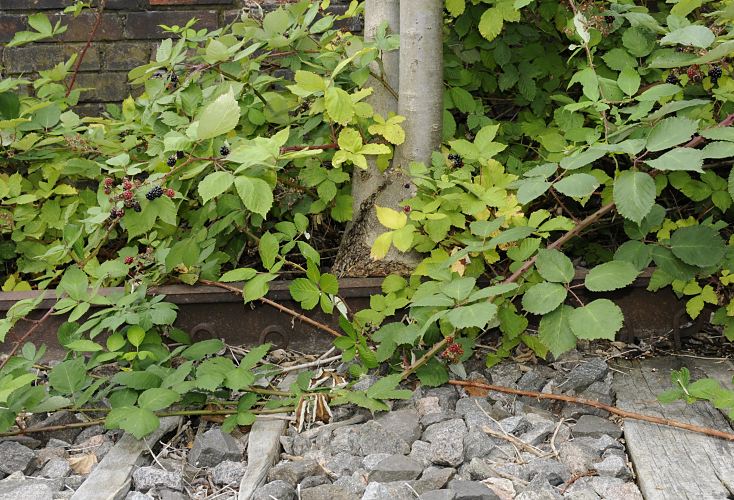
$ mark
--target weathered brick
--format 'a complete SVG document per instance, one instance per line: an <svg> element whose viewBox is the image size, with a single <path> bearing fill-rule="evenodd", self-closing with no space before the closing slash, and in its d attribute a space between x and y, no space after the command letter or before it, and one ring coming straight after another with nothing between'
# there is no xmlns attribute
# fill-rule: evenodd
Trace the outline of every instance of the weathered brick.
<svg viewBox="0 0 734 500"><path fill-rule="evenodd" d="M0 0L0 9L5 10L27 10L62 9L68 6L69 2L66 0Z"/></svg>
<svg viewBox="0 0 734 500"><path fill-rule="evenodd" d="M90 90L83 91L80 97L80 102L120 102L132 92L127 82L127 75L125 72L95 73L79 73L76 81L75 88L89 88Z"/></svg>
<svg viewBox="0 0 734 500"><path fill-rule="evenodd" d="M166 38L167 34L159 27L162 24L170 26L175 25L185 25L191 18L197 18L198 20L196 27L213 29L218 27L218 15L216 11L210 10L192 10L188 11L160 11L132 12L128 14L125 29L125 37L129 39L157 39Z"/></svg>
<svg viewBox="0 0 734 500"><path fill-rule="evenodd" d="M116 10L132 10L139 9L145 2L145 0L107 0L105 9Z"/></svg>
<svg viewBox="0 0 734 500"><path fill-rule="evenodd" d="M129 70L141 65L147 64L150 60L153 45L146 42L116 42L106 45L104 52L104 67L108 70Z"/></svg>
<svg viewBox="0 0 734 500"><path fill-rule="evenodd" d="M11 40L16 32L26 30L26 25L24 16L14 15L6 15L0 14L0 42L6 43Z"/></svg>
<svg viewBox="0 0 734 500"><path fill-rule="evenodd" d="M66 60L75 53L79 53L84 46L80 44L69 45L61 44L34 44L26 46L6 48L2 59L5 70L11 74L34 72L51 68L58 63ZM81 64L81 70L86 71L100 69L100 61L98 48L92 45L88 50Z"/></svg>
<svg viewBox="0 0 734 500"><path fill-rule="evenodd" d="M76 19L69 15L56 14L54 22L60 19L61 23L68 26L67 31L61 36L61 40L65 42L76 41L86 41L95 23L96 13L91 11L81 13ZM95 34L94 40L118 40L123 38L123 17L117 14L104 13L99 26Z"/></svg>
<svg viewBox="0 0 734 500"><path fill-rule="evenodd" d="M153 6L172 5L231 5L233 2L233 0L148 0L149 5Z"/></svg>

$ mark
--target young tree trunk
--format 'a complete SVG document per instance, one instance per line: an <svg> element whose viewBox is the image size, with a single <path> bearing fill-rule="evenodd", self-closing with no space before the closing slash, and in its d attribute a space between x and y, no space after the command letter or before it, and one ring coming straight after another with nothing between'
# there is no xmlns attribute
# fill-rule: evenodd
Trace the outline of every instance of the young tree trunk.
<svg viewBox="0 0 734 500"><path fill-rule="evenodd" d="M405 142L396 149L392 166L382 174L372 162L367 171L355 171L352 181L353 220L345 232L332 271L339 276L383 276L391 273L408 274L420 260L415 253L401 253L392 247L384 259L374 261L369 254L374 240L386 230L376 218L375 206L401 210L400 203L414 194L414 187L407 172L408 165L413 161L430 163L431 153L440 145L442 126L443 93L442 32L443 0L366 0L365 38L370 40L381 23L388 22L390 32L400 32L400 54L391 53L383 55L384 81L400 95L397 102L383 83L375 78L371 83L375 90L370 101L376 112L385 117L391 111L407 117L403 124L406 134Z"/></svg>

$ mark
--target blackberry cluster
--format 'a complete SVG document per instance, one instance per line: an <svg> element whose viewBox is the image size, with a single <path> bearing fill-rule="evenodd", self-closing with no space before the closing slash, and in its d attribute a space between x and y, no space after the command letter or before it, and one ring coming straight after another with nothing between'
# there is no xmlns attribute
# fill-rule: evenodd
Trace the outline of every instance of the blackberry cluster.
<svg viewBox="0 0 734 500"><path fill-rule="evenodd" d="M721 67L714 65L715 66L711 66L708 72L708 76L710 77L712 84L716 84L718 80L722 75L723 73Z"/></svg>
<svg viewBox="0 0 734 500"><path fill-rule="evenodd" d="M667 77L665 81L665 83L672 84L676 84L680 83L678 76L673 73L670 73Z"/></svg>
<svg viewBox="0 0 734 500"><path fill-rule="evenodd" d="M166 162L169 167L174 167L176 164L177 160L177 156L175 155L171 155L167 160L167 162Z"/></svg>
<svg viewBox="0 0 734 500"><path fill-rule="evenodd" d="M690 81L695 82L700 82L702 79L702 75L701 73L698 65L693 65L688 68L687 73L688 76Z"/></svg>
<svg viewBox="0 0 734 500"><path fill-rule="evenodd" d="M118 219L124 216L124 209L115 207L113 207L110 212L110 219L113 220Z"/></svg>
<svg viewBox="0 0 734 500"><path fill-rule="evenodd" d="M230 148L226 145L222 145L220 148L219 152L221 156L227 156L230 152Z"/></svg>
<svg viewBox="0 0 734 500"><path fill-rule="evenodd" d="M150 201L160 197L164 194L163 190L160 186L156 186L146 193L146 198Z"/></svg>
<svg viewBox="0 0 734 500"><path fill-rule="evenodd" d="M448 154L448 158L452 163L453 168L459 168L463 166L464 165L463 160L460 155L451 153L453 154Z"/></svg>

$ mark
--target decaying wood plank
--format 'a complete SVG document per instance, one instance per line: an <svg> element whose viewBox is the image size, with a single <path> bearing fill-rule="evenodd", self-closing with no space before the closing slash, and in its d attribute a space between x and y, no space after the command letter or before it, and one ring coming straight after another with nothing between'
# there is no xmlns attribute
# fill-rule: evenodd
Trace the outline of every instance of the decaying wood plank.
<svg viewBox="0 0 734 500"><path fill-rule="evenodd" d="M646 500L675 500L728 499L734 492L734 443L674 428L638 421L626 419L624 423L624 433L628 451L638 477L638 485ZM687 365L696 378L703 376L701 369L704 361L689 358L663 357L627 363L621 367L624 373L615 373L614 385L617 395L617 406L623 409L677 420L732 433L732 427L726 418L710 404L702 401L689 405L681 401L663 405L657 401L657 395L671 387L670 372Z"/></svg>
<svg viewBox="0 0 734 500"><path fill-rule="evenodd" d="M102 460L72 496L70 500L119 500L124 499L130 488L132 472L141 455L155 445L156 441L176 427L180 421L182 417L166 417L160 419L160 427L149 436L140 441L131 435L126 433L105 456Z"/></svg>
<svg viewBox="0 0 734 500"><path fill-rule="evenodd" d="M254 491L265 482L268 471L279 456L280 445L280 438L287 429L288 422L284 419L266 418L258 418L252 426L249 435L247 451L248 456L246 472L241 481L237 500L250 500ZM298 373L292 372L287 375L279 385L280 389L287 390L297 378ZM277 414L277 416L285 416L285 414Z"/></svg>

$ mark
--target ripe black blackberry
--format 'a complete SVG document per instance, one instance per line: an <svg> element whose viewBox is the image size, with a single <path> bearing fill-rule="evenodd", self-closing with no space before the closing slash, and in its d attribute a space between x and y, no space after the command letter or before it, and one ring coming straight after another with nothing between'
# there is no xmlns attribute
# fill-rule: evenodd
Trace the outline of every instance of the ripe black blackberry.
<svg viewBox="0 0 734 500"><path fill-rule="evenodd" d="M451 161L453 161L459 158L460 158L458 154L457 154L452 153L448 154L448 159Z"/></svg>
<svg viewBox="0 0 734 500"><path fill-rule="evenodd" d="M136 213L140 213L142 209L140 204L136 199L132 204L132 208Z"/></svg>
<svg viewBox="0 0 734 500"><path fill-rule="evenodd" d="M186 154L182 151L177 151L176 154L176 158L179 159L183 159L185 155Z"/></svg>
<svg viewBox="0 0 734 500"><path fill-rule="evenodd" d="M723 73L721 67L714 65L715 66L711 66L708 72L708 75L711 79L712 83L716 83Z"/></svg>
<svg viewBox="0 0 734 500"><path fill-rule="evenodd" d="M604 17L605 22L610 25L614 23L615 17L613 16L609 15Z"/></svg>
<svg viewBox="0 0 734 500"><path fill-rule="evenodd" d="M221 156L227 156L230 152L230 148L226 145L222 145L220 148L219 152Z"/></svg>
<svg viewBox="0 0 734 500"><path fill-rule="evenodd" d="M146 200L147 198L150 202L151 201L162 196L163 194L163 189L159 186L154 186L151 190L146 193Z"/></svg>
<svg viewBox="0 0 734 500"><path fill-rule="evenodd" d="M678 84L680 81L678 77L674 73L670 73L667 77L665 81L666 83L671 84Z"/></svg>
<svg viewBox="0 0 734 500"><path fill-rule="evenodd" d="M175 155L171 155L167 160L167 162L166 162L169 167L174 167L177 161L177 157Z"/></svg>
<svg viewBox="0 0 734 500"><path fill-rule="evenodd" d="M113 220L120 218L125 215L124 214L124 209L115 207L113 207L110 212L110 219Z"/></svg>

